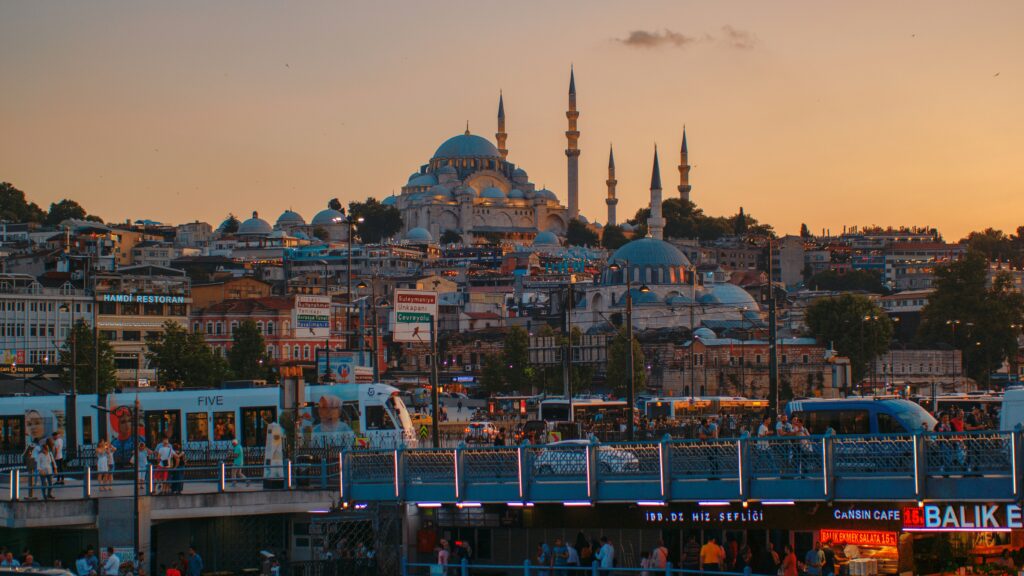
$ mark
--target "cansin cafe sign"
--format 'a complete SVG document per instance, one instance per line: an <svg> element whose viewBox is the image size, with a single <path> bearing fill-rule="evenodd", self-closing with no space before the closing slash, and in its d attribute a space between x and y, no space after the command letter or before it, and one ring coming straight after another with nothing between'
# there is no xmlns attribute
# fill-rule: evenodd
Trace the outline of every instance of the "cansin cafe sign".
<svg viewBox="0 0 1024 576"><path fill-rule="evenodd" d="M918 532L1007 532L1011 530L1024 528L1024 516L1021 505L1015 504L971 504L949 505L930 504L923 507L908 507L903 510L903 531Z"/></svg>
<svg viewBox="0 0 1024 576"><path fill-rule="evenodd" d="M148 304L185 304L185 296L142 294L124 294L108 293L101 295L101 302L137 303Z"/></svg>

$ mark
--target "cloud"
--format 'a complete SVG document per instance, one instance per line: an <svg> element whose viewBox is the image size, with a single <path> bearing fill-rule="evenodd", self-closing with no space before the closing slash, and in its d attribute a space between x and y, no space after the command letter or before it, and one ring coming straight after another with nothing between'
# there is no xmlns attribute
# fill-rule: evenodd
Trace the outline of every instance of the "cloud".
<svg viewBox="0 0 1024 576"><path fill-rule="evenodd" d="M752 32L737 29L729 25L726 25L721 28L723 36L722 41L729 46L737 49L748 50L753 49L757 43L757 39Z"/></svg>
<svg viewBox="0 0 1024 576"><path fill-rule="evenodd" d="M631 48L654 49L665 47L685 48L699 42L718 43L731 48L742 50L752 50L758 45L758 38L751 32L735 28L730 25L723 25L719 36L706 32L696 36L691 36L668 29L660 30L633 30L624 38L614 38L615 42Z"/></svg>
<svg viewBox="0 0 1024 576"><path fill-rule="evenodd" d="M670 46L682 48L697 41L697 39L668 29L661 31L657 31L637 30L631 31L627 37L616 39L616 41L626 46L641 48L656 48L664 46Z"/></svg>

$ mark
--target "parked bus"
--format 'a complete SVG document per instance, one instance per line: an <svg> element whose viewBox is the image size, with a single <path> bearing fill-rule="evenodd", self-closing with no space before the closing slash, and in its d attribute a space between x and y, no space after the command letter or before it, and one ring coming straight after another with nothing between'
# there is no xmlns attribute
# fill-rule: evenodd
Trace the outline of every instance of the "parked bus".
<svg viewBox="0 0 1024 576"><path fill-rule="evenodd" d="M609 423L621 418L625 418L627 413L627 402L619 400L606 400L599 398L587 397L585 398L574 398L572 402L573 416L572 420L579 423L605 422ZM550 398L540 402L539 419L548 422L565 422L570 421L569 412L569 401L564 398Z"/></svg>
<svg viewBox="0 0 1024 576"><path fill-rule="evenodd" d="M909 400L888 398L882 399L864 398L826 399L806 399L790 401L786 406L786 413L790 418L799 417L811 434L823 434L830 429L839 434L900 433L910 433L922 430L933 430L937 420L918 404Z"/></svg>
<svg viewBox="0 0 1024 576"><path fill-rule="evenodd" d="M742 416L763 414L768 408L769 402L765 399L750 399L742 397L656 397L647 400L644 406L644 411L648 419L654 420L664 418L673 420L692 417L736 415Z"/></svg>

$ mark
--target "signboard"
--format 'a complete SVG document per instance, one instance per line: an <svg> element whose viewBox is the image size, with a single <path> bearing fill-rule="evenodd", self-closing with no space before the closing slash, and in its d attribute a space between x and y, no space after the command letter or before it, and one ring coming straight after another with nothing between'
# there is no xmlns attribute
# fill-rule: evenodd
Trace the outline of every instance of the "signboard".
<svg viewBox="0 0 1024 576"><path fill-rule="evenodd" d="M708 507L685 511L654 511L644 512L644 519L646 523L665 524L758 524L764 521L764 511L759 507L742 508L731 506L727 506L720 509Z"/></svg>
<svg viewBox="0 0 1024 576"><path fill-rule="evenodd" d="M395 301L394 310L395 318L393 334L393 342L430 342L432 325L438 311L438 297L436 292L413 290L395 290Z"/></svg>
<svg viewBox="0 0 1024 576"><path fill-rule="evenodd" d="M356 371L357 359L354 353L346 352L332 351L329 355L329 380L333 382L342 383L356 383ZM317 373L320 377L324 376L328 368L328 355L319 350L317 357Z"/></svg>
<svg viewBox="0 0 1024 576"><path fill-rule="evenodd" d="M99 295L99 300L103 302L112 302L154 304L183 304L187 301L185 296L169 295L139 294L126 294L106 293Z"/></svg>
<svg viewBox="0 0 1024 576"><path fill-rule="evenodd" d="M922 532L1007 532L1012 529L1024 529L1024 514L1020 505L1016 504L963 504L951 505L929 504L922 507L906 507L903 512L903 531Z"/></svg>
<svg viewBox="0 0 1024 576"><path fill-rule="evenodd" d="M295 328L295 338L328 338L330 330L330 310L331 304L329 296L303 295L296 295L293 313L293 324Z"/></svg>
<svg viewBox="0 0 1024 576"><path fill-rule="evenodd" d="M889 531L857 530L823 529L819 531L819 538L820 542L842 543L852 544L858 546L892 546L894 547L898 545L898 533Z"/></svg>
<svg viewBox="0 0 1024 576"><path fill-rule="evenodd" d="M0 351L0 363L5 364L25 364L25 350L9 349L4 349Z"/></svg>

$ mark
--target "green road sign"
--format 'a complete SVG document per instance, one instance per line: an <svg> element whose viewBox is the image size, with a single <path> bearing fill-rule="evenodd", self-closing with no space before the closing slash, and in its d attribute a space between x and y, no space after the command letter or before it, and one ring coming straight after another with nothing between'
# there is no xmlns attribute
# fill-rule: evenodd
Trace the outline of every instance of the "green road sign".
<svg viewBox="0 0 1024 576"><path fill-rule="evenodd" d="M397 312L397 321L401 323L430 323L433 317L429 314L423 313L401 312Z"/></svg>

